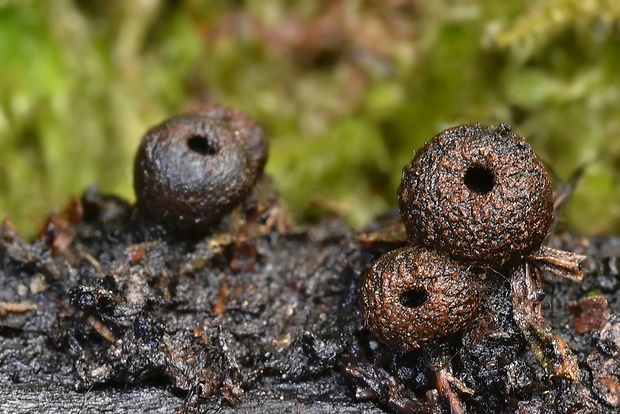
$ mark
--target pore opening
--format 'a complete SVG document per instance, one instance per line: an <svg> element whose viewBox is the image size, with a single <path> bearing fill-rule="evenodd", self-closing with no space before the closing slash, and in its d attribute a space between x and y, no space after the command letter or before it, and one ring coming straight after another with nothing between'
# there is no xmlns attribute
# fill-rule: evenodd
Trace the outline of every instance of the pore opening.
<svg viewBox="0 0 620 414"><path fill-rule="evenodd" d="M411 290L404 293L400 296L399 300L402 306L410 308L415 308L423 305L427 298L427 293L423 290Z"/></svg>
<svg viewBox="0 0 620 414"><path fill-rule="evenodd" d="M471 191L478 194L485 194L491 191L495 184L495 180L493 174L489 169L479 166L473 166L467 170L464 179L464 183L469 189Z"/></svg>
<svg viewBox="0 0 620 414"><path fill-rule="evenodd" d="M207 137L203 136L197 136L193 136L188 139L187 144L189 149L201 155L206 156L214 155L216 152L215 148L211 145Z"/></svg>

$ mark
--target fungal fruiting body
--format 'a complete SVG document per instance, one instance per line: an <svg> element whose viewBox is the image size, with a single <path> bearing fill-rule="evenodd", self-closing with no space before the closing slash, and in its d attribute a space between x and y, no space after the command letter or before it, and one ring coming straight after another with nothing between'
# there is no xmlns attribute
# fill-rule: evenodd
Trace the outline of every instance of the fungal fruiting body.
<svg viewBox="0 0 620 414"><path fill-rule="evenodd" d="M268 143L262 131L252 119L237 110L213 106L198 113L174 117L153 128L144 136L136 156L134 166L134 187L137 199L137 208L142 215L163 225L169 232L187 235L201 235L207 232L210 226L243 201L262 174L267 157Z"/></svg>
<svg viewBox="0 0 620 414"><path fill-rule="evenodd" d="M479 308L481 286L475 274L468 271L466 267L442 253L418 246L407 246L387 253L379 258L373 265L365 280L362 290L362 302L366 324L379 340L388 345L406 351L419 347L421 343L453 334L466 325L477 315Z"/></svg>
<svg viewBox="0 0 620 414"><path fill-rule="evenodd" d="M540 246L549 231L553 216L553 189L543 165L524 139L511 132L509 125L503 123L497 127L473 124L459 126L441 132L419 150L409 165L404 168L398 194L399 205L408 236L411 242L444 252L458 260L489 267L499 267L505 263L521 260Z"/></svg>
<svg viewBox="0 0 620 414"><path fill-rule="evenodd" d="M398 193L399 206L410 246L390 252L378 259L366 277L362 292L362 299L366 326L385 344L406 351L416 347L421 343L443 338L463 328L479 310L481 287L474 271L510 274L514 320L520 328L539 362L552 375L577 381L578 377L577 363L569 348L552 330L541 314L542 270L548 271L579 283L583 277L580 266L586 256L541 246L551 227L554 209L553 189L543 165L523 138L512 133L509 125L501 124L496 127L472 123L445 130L424 145L404 169Z"/></svg>

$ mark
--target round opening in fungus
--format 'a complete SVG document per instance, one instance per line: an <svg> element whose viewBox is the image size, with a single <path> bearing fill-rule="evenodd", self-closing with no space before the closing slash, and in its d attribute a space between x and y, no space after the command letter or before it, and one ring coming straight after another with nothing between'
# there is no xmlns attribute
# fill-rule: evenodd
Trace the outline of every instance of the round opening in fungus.
<svg viewBox="0 0 620 414"><path fill-rule="evenodd" d="M209 137L196 135L189 138L187 141L188 148L192 151L204 156L208 156L215 155L217 151L211 144L208 138Z"/></svg>
<svg viewBox="0 0 620 414"><path fill-rule="evenodd" d="M426 301L428 297L427 292L421 289L413 289L415 290L410 290L406 292L401 295L399 300L401 305L408 308L416 308L422 306Z"/></svg>
<svg viewBox="0 0 620 414"><path fill-rule="evenodd" d="M472 166L466 172L464 178L464 182L470 191L482 195L489 193L493 188L495 184L495 180L492 171L481 166Z"/></svg>

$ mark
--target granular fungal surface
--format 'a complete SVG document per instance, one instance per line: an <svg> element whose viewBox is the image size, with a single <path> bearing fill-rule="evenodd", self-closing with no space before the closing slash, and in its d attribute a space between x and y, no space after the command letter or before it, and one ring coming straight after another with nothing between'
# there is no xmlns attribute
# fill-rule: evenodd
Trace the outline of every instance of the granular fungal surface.
<svg viewBox="0 0 620 414"><path fill-rule="evenodd" d="M446 337L457 332L468 324L477 316L484 287L478 279L478 275L469 271L467 267L438 252L415 246L408 246L389 252L379 258L372 266L362 288L362 303L366 325L382 343L405 351L420 347L422 343L437 338Z"/></svg>
<svg viewBox="0 0 620 414"><path fill-rule="evenodd" d="M354 233L338 220L282 233L274 229L264 235L246 236L240 244L233 234L214 234L191 243L167 238L161 228L144 225L127 202L90 191L61 214L51 217L43 235L32 243L22 239L8 221L0 229L0 411L13 413L56 412L284 412L337 413L346 412L446 412L448 407L428 379L429 349L424 347L405 353L385 347L364 328L360 299L362 281L376 259L389 250L380 244L361 244ZM533 356L511 315L510 283L504 276L490 279L478 319L459 334L438 345L449 351L452 374L464 387L456 392L468 413L515 412L617 412L618 339L620 239L554 238L551 245L589 255L583 284L549 278L543 310L548 321L575 351L583 375L579 383L548 378ZM568 304L597 293L606 297L608 318L582 334L576 333ZM241 256L252 265L236 266Z"/></svg>
<svg viewBox="0 0 620 414"><path fill-rule="evenodd" d="M442 131L417 151L411 163L404 168L398 195L400 208L409 238L415 243L445 252L458 260L496 267L510 261L520 260L539 247L549 231L553 216L553 189L542 163L525 140L512 132L510 125L502 124L496 127L477 124L459 126Z"/></svg>

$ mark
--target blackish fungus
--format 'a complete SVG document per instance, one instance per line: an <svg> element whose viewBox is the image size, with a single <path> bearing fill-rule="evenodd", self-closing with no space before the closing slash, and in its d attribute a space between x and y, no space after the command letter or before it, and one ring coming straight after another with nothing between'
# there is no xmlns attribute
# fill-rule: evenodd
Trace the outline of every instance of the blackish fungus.
<svg viewBox="0 0 620 414"><path fill-rule="evenodd" d="M550 228L553 214L553 189L543 165L523 138L511 132L509 125L504 124L494 127L477 124L459 126L441 132L419 150L409 165L404 168L398 195L399 205L410 241L448 254L455 259L484 266L498 267L507 262L514 262L522 259L539 248Z"/></svg>
<svg viewBox="0 0 620 414"><path fill-rule="evenodd" d="M387 345L406 351L419 347L421 343L454 334L469 323L480 311L480 292L484 289L477 279L465 266L451 259L447 255L421 247L409 246L386 253L376 261L366 278L362 290L362 302L366 326L372 331L379 340Z"/></svg>
<svg viewBox="0 0 620 414"><path fill-rule="evenodd" d="M172 118L153 128L145 135L137 153L134 166L134 185L139 213L165 226L169 232L186 236L199 236L208 232L210 226L243 201L262 174L267 157L268 143L262 131L252 119L237 110L212 106L196 114L184 115Z"/></svg>

